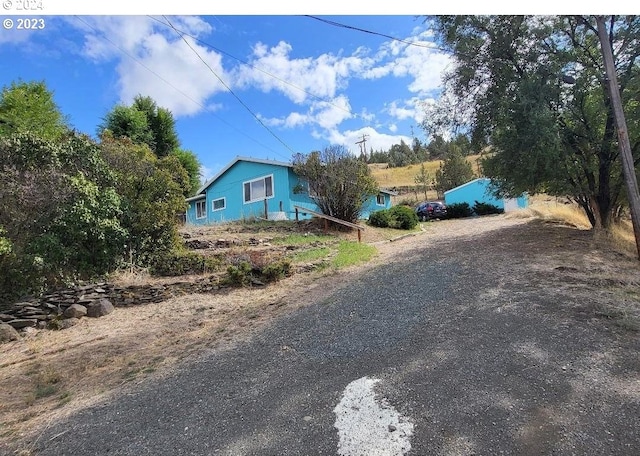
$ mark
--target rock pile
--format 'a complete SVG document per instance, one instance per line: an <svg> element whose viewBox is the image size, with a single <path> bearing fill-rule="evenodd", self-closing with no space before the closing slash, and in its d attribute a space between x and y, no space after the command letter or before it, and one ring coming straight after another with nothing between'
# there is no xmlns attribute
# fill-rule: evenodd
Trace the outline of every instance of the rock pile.
<svg viewBox="0 0 640 456"><path fill-rule="evenodd" d="M154 285L135 285L124 287L120 287L107 283L99 283L71 288L48 293L38 298L34 298L12 304L9 308L0 312L0 326L8 325L15 330L27 328L44 328L63 329L78 323L82 317L97 318L111 313L115 307L125 307L150 303L158 303L176 296L193 293L210 293L219 290L220 286L216 277L212 276L195 282L186 281ZM13 333L4 327L7 339Z"/></svg>

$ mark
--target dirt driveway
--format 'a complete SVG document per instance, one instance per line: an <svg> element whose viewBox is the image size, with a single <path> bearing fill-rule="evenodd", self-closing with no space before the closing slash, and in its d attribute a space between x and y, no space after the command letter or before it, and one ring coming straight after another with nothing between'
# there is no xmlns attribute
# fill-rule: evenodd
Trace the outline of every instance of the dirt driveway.
<svg viewBox="0 0 640 456"><path fill-rule="evenodd" d="M4 346L0 381L3 442L25 453L62 454L148 454L182 454L210 454L212 447L203 443L205 429L225 429L230 433L215 440L220 454L308 454L308 447L332 455L338 445L332 411L345 384L372 373L382 379L377 389L416 423L412 454L605 454L631 454L640 450L637 433L640 405L638 338L640 270L637 261L598 246L589 232L501 216L430 223L423 234L392 242L376 241L380 255L366 266L327 276L300 275L265 289L235 290L225 295L196 295L142 308L120 309L109 317L60 332L43 333ZM188 417L185 413L184 383L194 383L197 375L205 375L207 384L224 383L235 377L236 384L206 397L203 408L189 399ZM200 429L186 441L149 424L155 413L147 408L161 400L163 414L181 426ZM120 442L98 443L90 435L107 415L111 433L120 434ZM302 421L288 422L297 399L304 408ZM314 386L305 400L302 379L314 377ZM291 404L287 414L273 411L274 402ZM210 409L221 409L221 416L201 415ZM239 413L244 424L229 430ZM237 446L238 441L253 441L253 446ZM188 365L190 380L181 375ZM107 404L98 409L86 408L99 403ZM226 375L218 367L230 366ZM144 442L132 435L145 434ZM273 453L255 450L270 447ZM221 398L237 398L228 403Z"/></svg>

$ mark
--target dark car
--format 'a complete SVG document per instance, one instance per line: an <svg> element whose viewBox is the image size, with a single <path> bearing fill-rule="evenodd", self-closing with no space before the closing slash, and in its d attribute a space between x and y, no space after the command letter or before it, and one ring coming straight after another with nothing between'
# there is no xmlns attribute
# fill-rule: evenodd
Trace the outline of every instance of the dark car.
<svg viewBox="0 0 640 456"><path fill-rule="evenodd" d="M423 202L418 205L416 209L416 213L418 217L421 221L424 221L436 219L442 219L446 218L447 212L446 205L441 202Z"/></svg>

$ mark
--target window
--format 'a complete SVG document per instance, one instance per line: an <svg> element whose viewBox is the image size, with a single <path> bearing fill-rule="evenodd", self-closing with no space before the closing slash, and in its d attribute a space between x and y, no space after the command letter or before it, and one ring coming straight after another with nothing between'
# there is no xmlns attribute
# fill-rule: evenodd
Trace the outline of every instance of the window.
<svg viewBox="0 0 640 456"><path fill-rule="evenodd" d="M196 219L201 219L206 217L206 200L200 200L202 201L198 201L195 203L196 207Z"/></svg>
<svg viewBox="0 0 640 456"><path fill-rule="evenodd" d="M243 184L244 190L244 201L245 203L262 200L264 199L273 197L273 176L267 176L258 179L246 182Z"/></svg>
<svg viewBox="0 0 640 456"><path fill-rule="evenodd" d="M383 193L378 193L376 199L376 204L381 206L385 206L385 198Z"/></svg>
<svg viewBox="0 0 640 456"><path fill-rule="evenodd" d="M215 199L212 202L212 207L213 211L217 211L220 210L225 209L226 205L226 200L223 196L223 198Z"/></svg>

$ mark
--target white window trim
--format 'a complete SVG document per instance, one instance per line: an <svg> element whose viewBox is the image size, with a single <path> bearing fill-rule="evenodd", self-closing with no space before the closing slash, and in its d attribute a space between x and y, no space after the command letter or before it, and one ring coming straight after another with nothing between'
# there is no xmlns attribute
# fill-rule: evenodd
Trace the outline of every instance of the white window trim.
<svg viewBox="0 0 640 456"><path fill-rule="evenodd" d="M384 194L382 193L378 193L376 196L376 205L379 206L385 206L385 201ZM379 203L379 197L382 196L382 203L383 204Z"/></svg>
<svg viewBox="0 0 640 456"><path fill-rule="evenodd" d="M226 209L226 197L220 197L222 198L217 198L212 200L212 211L218 211ZM215 202L222 200L223 202L223 207L216 209L215 206Z"/></svg>
<svg viewBox="0 0 640 456"><path fill-rule="evenodd" d="M206 199L201 200L195 201L195 208L194 206L195 211L196 219L203 219L207 217L207 213L206 208L207 210L206 203ZM205 204L204 205L203 215L199 216L198 215L198 205L201 203Z"/></svg>
<svg viewBox="0 0 640 456"><path fill-rule="evenodd" d="M262 201L265 199L269 199L273 198L275 193L274 188L275 187L273 174L268 174L270 175L265 175L258 178L243 182L242 187L242 194L243 204L248 204L253 203L258 201ZM250 184L254 182L262 180L266 180L267 178L271 178L271 196L262 197L258 198L251 199L247 201L245 199L245 185ZM266 191L266 186L265 189Z"/></svg>

